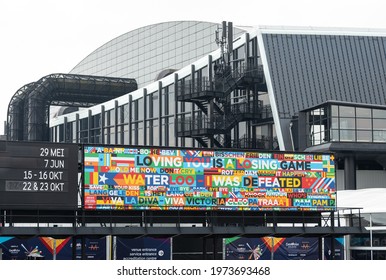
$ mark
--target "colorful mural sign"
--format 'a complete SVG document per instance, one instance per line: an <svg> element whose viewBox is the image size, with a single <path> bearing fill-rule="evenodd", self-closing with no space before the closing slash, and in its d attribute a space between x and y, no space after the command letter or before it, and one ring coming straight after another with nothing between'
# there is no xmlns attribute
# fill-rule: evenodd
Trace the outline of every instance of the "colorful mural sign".
<svg viewBox="0 0 386 280"><path fill-rule="evenodd" d="M202 150L107 146L84 146L84 208L98 210L229 210L270 211L274 210L295 211L334 211L336 207L336 193L334 156L330 154L304 154L277 152L267 153L252 151Z"/></svg>

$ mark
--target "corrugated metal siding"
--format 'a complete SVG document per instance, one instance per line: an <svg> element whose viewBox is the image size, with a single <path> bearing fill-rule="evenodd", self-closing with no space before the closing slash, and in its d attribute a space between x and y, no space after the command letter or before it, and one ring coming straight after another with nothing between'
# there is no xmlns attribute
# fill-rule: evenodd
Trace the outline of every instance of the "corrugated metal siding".
<svg viewBox="0 0 386 280"><path fill-rule="evenodd" d="M386 82L386 37L321 35L269 34L263 34L264 43L267 56L268 64L280 118L294 115L299 111L316 105L329 100L334 100L374 104L385 104Z"/></svg>

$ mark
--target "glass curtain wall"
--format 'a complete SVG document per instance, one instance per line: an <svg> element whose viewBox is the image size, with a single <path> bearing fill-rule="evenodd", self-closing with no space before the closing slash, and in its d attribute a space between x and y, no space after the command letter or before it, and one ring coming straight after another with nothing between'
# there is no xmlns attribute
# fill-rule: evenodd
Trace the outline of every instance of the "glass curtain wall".
<svg viewBox="0 0 386 280"><path fill-rule="evenodd" d="M386 218L385 213L374 213L370 214L361 214L364 220L363 222L368 230L369 230L369 234L355 235L350 237L350 258L356 260L386 260Z"/></svg>
<svg viewBox="0 0 386 280"><path fill-rule="evenodd" d="M328 104L321 107L310 110L307 116L308 137L310 146L318 145L329 142L361 142L382 143L386 143L386 109L366 107Z"/></svg>

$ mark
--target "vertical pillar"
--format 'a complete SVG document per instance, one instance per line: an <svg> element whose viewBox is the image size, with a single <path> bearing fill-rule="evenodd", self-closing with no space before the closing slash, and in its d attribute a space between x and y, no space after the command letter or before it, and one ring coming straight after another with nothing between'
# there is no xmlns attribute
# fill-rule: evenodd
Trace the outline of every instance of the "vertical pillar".
<svg viewBox="0 0 386 280"><path fill-rule="evenodd" d="M80 143L80 124L79 115L80 114L76 113L76 117L75 124L76 130L75 128L76 132L76 143Z"/></svg>
<svg viewBox="0 0 386 280"><path fill-rule="evenodd" d="M250 39L249 33L245 33L245 39L244 48L245 56L244 61L246 65L247 66L249 65L248 60L251 54L250 53L250 47L249 43ZM255 67L257 66L255 65L254 65Z"/></svg>
<svg viewBox="0 0 386 280"><path fill-rule="evenodd" d="M228 40L227 38L228 44L228 51L230 56L232 56L233 48L233 24L232 22L228 22L228 31L227 29L228 33Z"/></svg>
<svg viewBox="0 0 386 280"><path fill-rule="evenodd" d="M192 129L199 129L201 128L201 120L198 120L200 123L196 123L195 109L195 105L194 103L190 103L192 104L191 109L191 115ZM194 88L195 84L195 65L192 64L191 67L191 86L189 90L190 90L189 94L191 94ZM193 146L195 146L195 142L192 142ZM198 124L198 126L196 125Z"/></svg>
<svg viewBox="0 0 386 280"><path fill-rule="evenodd" d="M114 127L115 132L114 139L114 144L118 144L118 102L119 101L115 100L114 105L114 118L115 120L113 125Z"/></svg>
<svg viewBox="0 0 386 280"><path fill-rule="evenodd" d="M147 104L147 90L145 87L143 90L143 125L143 134L144 138L142 143L144 144L142 145L147 145L147 110L148 105ZM137 108L140 110L141 110L141 108ZM139 140L140 144L141 143L140 141L142 140Z"/></svg>
<svg viewBox="0 0 386 280"><path fill-rule="evenodd" d="M208 58L208 73L210 89L212 91L214 90L213 81L213 59L211 55L209 55ZM209 100L208 108L208 112L207 114L209 122L210 128L215 129L214 125L213 127L214 121L213 117L214 105L214 100L213 98ZM210 137L209 140L209 147L212 148L214 147L214 141L213 137Z"/></svg>
<svg viewBox="0 0 386 280"><path fill-rule="evenodd" d="M100 143L103 144L105 143L105 134L104 136L105 128L105 106L103 105L101 105L101 120L100 137Z"/></svg>
<svg viewBox="0 0 386 280"><path fill-rule="evenodd" d="M67 138L69 135L67 133L68 124L68 120L67 117L64 117L63 133L63 142L66 143L71 142L69 138L68 140Z"/></svg>
<svg viewBox="0 0 386 280"><path fill-rule="evenodd" d="M133 107L132 109L133 104L132 99L132 95L129 95L129 104L128 102L129 110L129 118L128 123L129 127L128 129L129 137L128 136L129 143L127 144L131 145L133 141L132 140L132 117Z"/></svg>
<svg viewBox="0 0 386 280"><path fill-rule="evenodd" d="M217 238L214 234L213 236L213 260L216 260L217 258Z"/></svg>
<svg viewBox="0 0 386 280"><path fill-rule="evenodd" d="M311 146L311 142L309 138L308 136L307 138L308 133L307 132L308 127L307 124L307 113L303 112L299 112L298 123L298 134L296 138L298 139L298 147L299 151L303 151L309 146Z"/></svg>
<svg viewBox="0 0 386 280"><path fill-rule="evenodd" d="M162 142L162 135L163 131L162 120L161 115L162 117L162 107L163 109L162 102L163 104L162 95L162 83L163 82L159 81L158 86L158 100L159 98L158 107L158 124L159 128L158 133L158 139L159 137L158 145L161 146L165 143ZM167 125L166 123L165 125Z"/></svg>
<svg viewBox="0 0 386 280"><path fill-rule="evenodd" d="M207 258L207 237L203 237L203 245L202 249L203 253L203 259L206 260Z"/></svg>
<svg viewBox="0 0 386 280"><path fill-rule="evenodd" d="M91 143L91 134L92 118L92 112L89 108L88 112L87 125L87 143Z"/></svg>
<svg viewBox="0 0 386 280"><path fill-rule="evenodd" d="M344 157L344 174L345 190L356 190L356 161L354 156L352 155L348 155Z"/></svg>
<svg viewBox="0 0 386 280"><path fill-rule="evenodd" d="M177 147L179 146L178 139L178 117L177 119L178 113L178 75L176 72L174 75L174 117L173 115L174 121L174 128L175 146Z"/></svg>

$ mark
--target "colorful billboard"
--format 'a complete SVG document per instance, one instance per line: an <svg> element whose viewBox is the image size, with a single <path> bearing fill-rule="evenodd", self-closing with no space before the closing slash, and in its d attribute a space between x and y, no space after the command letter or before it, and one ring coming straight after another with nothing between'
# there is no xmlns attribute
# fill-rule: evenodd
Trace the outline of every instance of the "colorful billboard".
<svg viewBox="0 0 386 280"><path fill-rule="evenodd" d="M96 210L235 210L262 211L334 211L336 207L336 193L334 156L330 154L311 154L233 150L184 149L160 148L103 146L84 146L84 208Z"/></svg>

